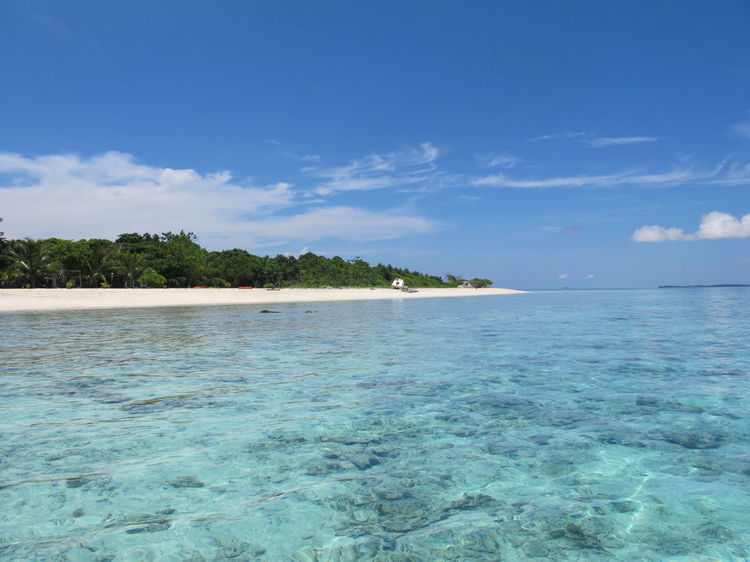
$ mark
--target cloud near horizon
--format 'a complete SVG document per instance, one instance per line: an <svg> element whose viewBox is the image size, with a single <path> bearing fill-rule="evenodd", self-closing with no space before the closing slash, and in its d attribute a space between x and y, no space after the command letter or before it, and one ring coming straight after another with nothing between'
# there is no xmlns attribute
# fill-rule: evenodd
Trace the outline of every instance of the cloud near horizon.
<svg viewBox="0 0 750 562"><path fill-rule="evenodd" d="M682 229L674 227L665 227L658 225L644 226L638 229L631 235L631 239L637 242L689 241L702 240L710 240L732 238L743 238L750 237L750 213L738 218L729 214L717 211L713 211L703 216L697 232L687 235Z"/></svg>
<svg viewBox="0 0 750 562"><path fill-rule="evenodd" d="M329 238L357 241L391 239L431 231L437 227L437 223L400 209L374 211L342 206L318 206L297 214L288 214L288 209L298 204L291 183L279 182L263 186L239 184L227 171L203 174L191 169L176 169L139 164L132 155L119 152L108 152L90 157L67 154L27 157L13 153L0 153L0 214L5 220L6 236L13 237L112 238L124 232L157 232L191 230L199 235L202 243L215 248L242 247L248 248Z"/></svg>

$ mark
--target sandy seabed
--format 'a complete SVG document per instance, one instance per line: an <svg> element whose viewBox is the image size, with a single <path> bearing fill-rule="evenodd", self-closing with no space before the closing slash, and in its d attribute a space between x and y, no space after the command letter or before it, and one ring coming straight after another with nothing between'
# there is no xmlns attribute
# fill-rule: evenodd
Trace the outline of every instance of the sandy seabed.
<svg viewBox="0 0 750 562"><path fill-rule="evenodd" d="M0 312L19 312L88 309L133 308L183 306L229 305L361 300L408 299L447 297L470 297L524 293L516 290L497 288L471 289L447 288L424 288L415 293L408 293L397 290L384 288L370 289L364 288L296 289L267 290L263 289L191 289L0 289Z"/></svg>

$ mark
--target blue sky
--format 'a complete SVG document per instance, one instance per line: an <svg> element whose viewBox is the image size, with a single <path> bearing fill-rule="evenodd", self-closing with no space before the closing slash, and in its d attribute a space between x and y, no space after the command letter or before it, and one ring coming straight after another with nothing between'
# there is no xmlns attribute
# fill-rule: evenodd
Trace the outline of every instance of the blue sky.
<svg viewBox="0 0 750 562"><path fill-rule="evenodd" d="M209 249L240 247L262 254L313 252L410 267L431 273L489 277L499 286L524 288L583 287L638 287L672 283L750 282L750 5L746 1L578 2L376 2L10 1L0 1L0 211L7 236L113 237L122 232L193 230Z"/></svg>

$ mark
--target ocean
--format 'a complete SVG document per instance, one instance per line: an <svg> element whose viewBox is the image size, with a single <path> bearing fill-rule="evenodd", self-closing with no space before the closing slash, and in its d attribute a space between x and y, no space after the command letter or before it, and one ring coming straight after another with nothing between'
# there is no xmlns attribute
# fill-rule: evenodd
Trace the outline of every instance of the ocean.
<svg viewBox="0 0 750 562"><path fill-rule="evenodd" d="M0 559L60 561L221 560L319 561L388 560L744 560L750 553L750 289L712 289L544 292L489 297L275 305L276 314L260 314L265 305L0 314Z"/></svg>

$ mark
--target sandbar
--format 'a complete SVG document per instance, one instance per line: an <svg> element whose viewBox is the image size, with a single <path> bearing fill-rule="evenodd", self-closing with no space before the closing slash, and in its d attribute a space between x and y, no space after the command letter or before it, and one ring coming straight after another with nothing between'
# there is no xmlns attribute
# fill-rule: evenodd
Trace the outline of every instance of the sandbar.
<svg viewBox="0 0 750 562"><path fill-rule="evenodd" d="M422 288L413 294L387 288L350 288L310 289L294 288L277 290L255 289L211 289L190 288L186 289L0 289L0 312L22 312L130 308L263 304L273 305L279 303L337 301L400 299L406 300L426 298L457 297L475 297L524 293L525 291L497 288L468 289L454 288Z"/></svg>

